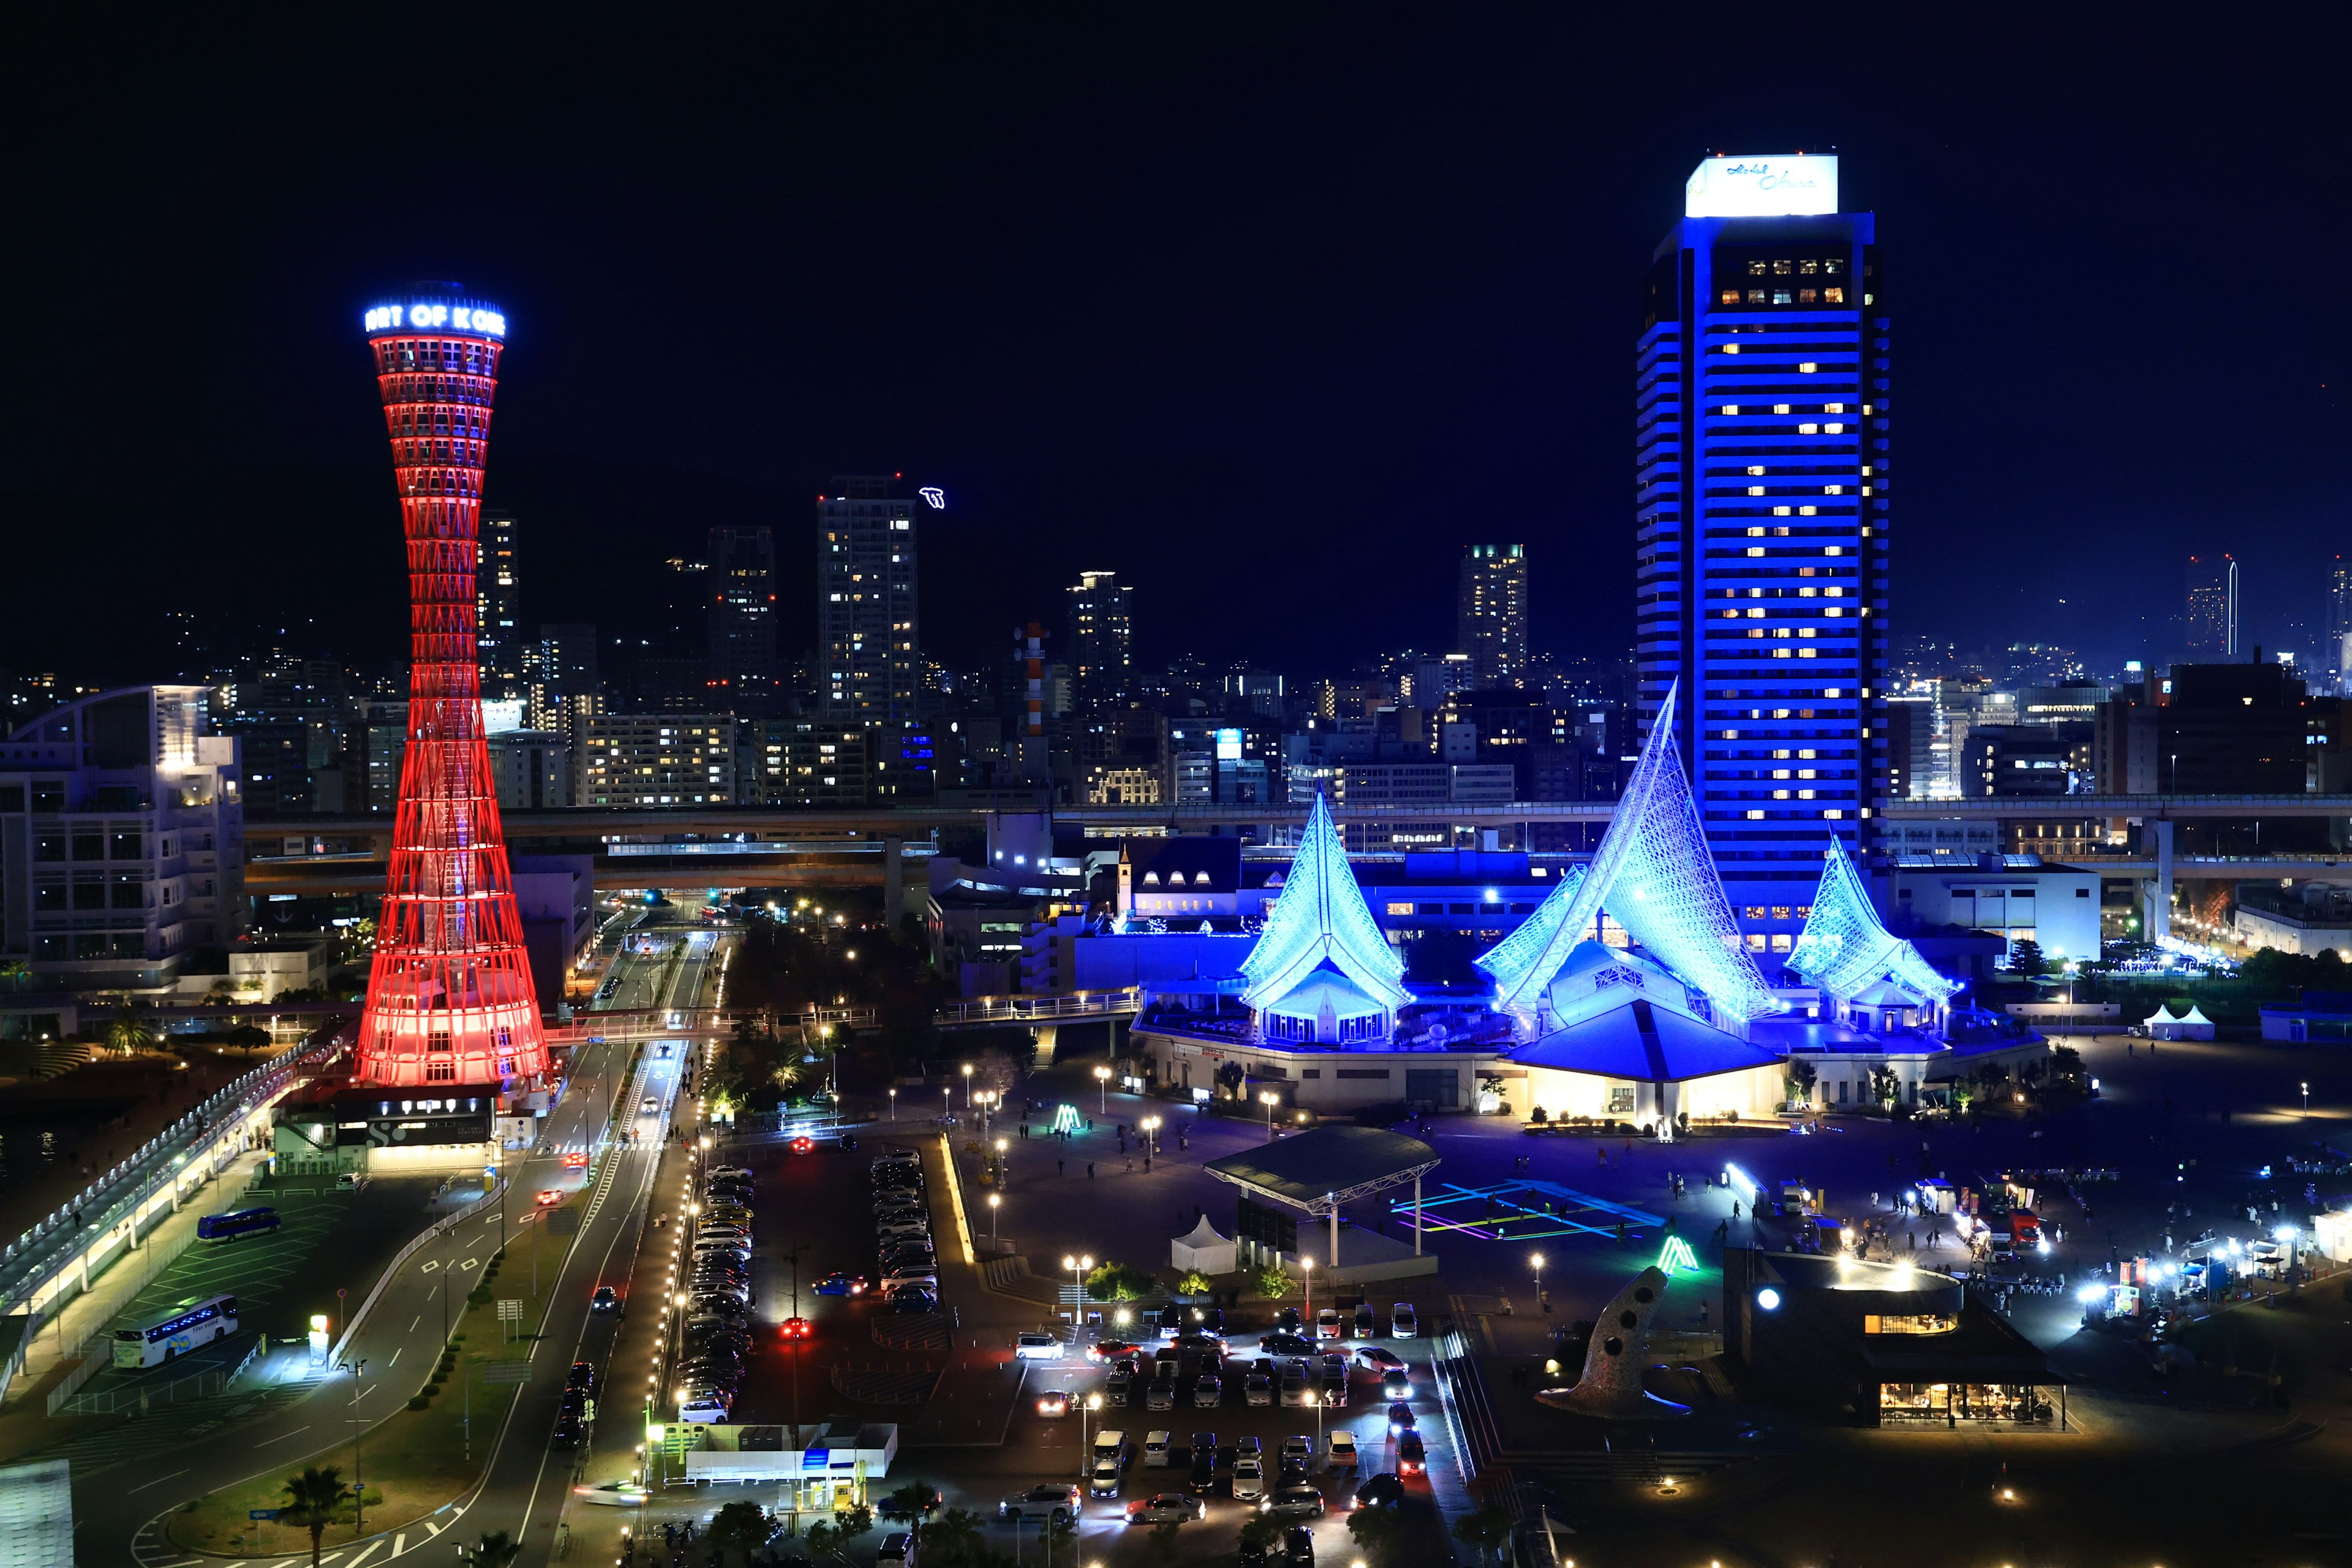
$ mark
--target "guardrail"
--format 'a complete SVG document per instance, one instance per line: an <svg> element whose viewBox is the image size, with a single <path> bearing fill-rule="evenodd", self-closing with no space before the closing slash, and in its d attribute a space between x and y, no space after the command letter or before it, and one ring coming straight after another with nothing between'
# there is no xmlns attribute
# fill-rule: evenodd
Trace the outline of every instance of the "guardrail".
<svg viewBox="0 0 2352 1568"><path fill-rule="evenodd" d="M267 1104L286 1088L300 1065L329 1054L341 1044L340 1029L245 1074L219 1090L99 1178L76 1197L0 1250L0 1316L21 1311L35 1321L26 1327L28 1339L47 1310L63 1298L41 1301L42 1293L96 1245L92 1238L110 1236L129 1221L142 1219L163 1185L177 1181L184 1155L223 1122Z"/></svg>
<svg viewBox="0 0 2352 1568"><path fill-rule="evenodd" d="M872 1026L879 1021L879 1008L870 1005L807 1008L789 1013L714 1008L644 1008L575 1015L572 1022L546 1031L551 1043L577 1044L594 1039L724 1032L740 1023L802 1028ZM1019 1023L1133 1015L1141 1009L1142 987L1129 987L1117 990L1032 996L990 996L943 1004L934 1011L934 1021L942 1025L1001 1022Z"/></svg>
<svg viewBox="0 0 2352 1568"><path fill-rule="evenodd" d="M257 1335L255 1342L233 1369L210 1368L173 1381L155 1389L144 1384L79 1397L60 1410L52 1400L49 1415L110 1415L130 1410L142 1410L217 1394L235 1382L261 1353L266 1336Z"/></svg>

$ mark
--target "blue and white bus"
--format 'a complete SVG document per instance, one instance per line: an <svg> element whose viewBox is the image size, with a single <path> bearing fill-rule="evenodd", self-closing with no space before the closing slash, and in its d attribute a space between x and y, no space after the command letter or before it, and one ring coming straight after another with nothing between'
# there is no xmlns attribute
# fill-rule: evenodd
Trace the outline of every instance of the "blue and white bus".
<svg viewBox="0 0 2352 1568"><path fill-rule="evenodd" d="M225 1214L204 1215L198 1220L196 1238L205 1241L230 1241L248 1235L265 1234L278 1230L283 1222L274 1207L260 1206Z"/></svg>
<svg viewBox="0 0 2352 1568"><path fill-rule="evenodd" d="M118 1330L113 1338L113 1365L127 1368L152 1367L174 1359L179 1353L236 1333L238 1328L236 1298L230 1295L220 1295L184 1304L171 1314L148 1327Z"/></svg>

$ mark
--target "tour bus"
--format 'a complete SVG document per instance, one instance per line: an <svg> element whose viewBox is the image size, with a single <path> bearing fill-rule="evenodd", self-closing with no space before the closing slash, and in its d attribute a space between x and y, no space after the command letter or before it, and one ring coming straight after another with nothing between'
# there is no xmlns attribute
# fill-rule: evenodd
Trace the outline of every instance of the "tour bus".
<svg viewBox="0 0 2352 1568"><path fill-rule="evenodd" d="M273 1232L278 1229L283 1222L274 1207L258 1206L251 1209L202 1216L197 1223L197 1239L206 1241L230 1241L246 1236Z"/></svg>
<svg viewBox="0 0 2352 1568"><path fill-rule="evenodd" d="M236 1298L230 1295L220 1295L187 1303L149 1327L119 1330L114 1334L113 1364L118 1367L152 1367L173 1360L181 1352L236 1333L238 1328Z"/></svg>

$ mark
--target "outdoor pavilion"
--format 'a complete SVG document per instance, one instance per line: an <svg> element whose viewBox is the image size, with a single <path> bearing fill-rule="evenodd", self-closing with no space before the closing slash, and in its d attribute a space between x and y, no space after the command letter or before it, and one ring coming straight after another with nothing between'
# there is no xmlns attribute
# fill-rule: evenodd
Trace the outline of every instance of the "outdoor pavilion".
<svg viewBox="0 0 2352 1568"><path fill-rule="evenodd" d="M1420 1140L1385 1130L1345 1125L1308 1131L1206 1163L1207 1173L1262 1200L1311 1216L1326 1216L1329 1229L1328 1268L1335 1279L1339 1268L1338 1240L1340 1208L1344 1203L1411 1182L1413 1189L1413 1257L1423 1256L1422 1180L1442 1162L1435 1149Z"/></svg>

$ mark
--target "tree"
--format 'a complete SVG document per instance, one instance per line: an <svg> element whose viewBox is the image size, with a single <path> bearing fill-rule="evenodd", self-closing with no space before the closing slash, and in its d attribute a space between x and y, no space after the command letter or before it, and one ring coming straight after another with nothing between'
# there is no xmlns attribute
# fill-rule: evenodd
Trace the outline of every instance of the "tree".
<svg viewBox="0 0 2352 1568"><path fill-rule="evenodd" d="M1348 1529L1357 1549L1370 1563L1379 1564L1390 1561L1400 1541L1401 1529L1393 1510L1386 1507L1372 1506L1357 1509L1348 1516Z"/></svg>
<svg viewBox="0 0 2352 1568"><path fill-rule="evenodd" d="M1247 1077L1246 1070L1240 1063L1227 1062L1218 1069L1215 1078L1217 1084L1231 1094L1238 1094L1246 1082Z"/></svg>
<svg viewBox="0 0 2352 1568"><path fill-rule="evenodd" d="M504 1531L482 1532L474 1547L459 1549L460 1559L467 1568L509 1568L521 1553L522 1542L513 1539Z"/></svg>
<svg viewBox="0 0 2352 1568"><path fill-rule="evenodd" d="M1897 1074L1891 1067L1882 1065L1873 1068L1870 1074L1870 1086L1872 1097L1883 1106L1891 1110L1896 1103L1900 1095L1900 1083Z"/></svg>
<svg viewBox="0 0 2352 1568"><path fill-rule="evenodd" d="M1281 1547L1286 1528L1285 1521L1265 1513L1253 1513L1244 1522L1240 1531L1239 1544L1244 1560L1263 1560L1276 1554Z"/></svg>
<svg viewBox="0 0 2352 1568"><path fill-rule="evenodd" d="M1507 1541L1512 1524L1511 1515L1505 1510L1490 1505L1456 1520L1451 1531L1455 1540L1477 1552L1482 1562Z"/></svg>
<svg viewBox="0 0 2352 1568"><path fill-rule="evenodd" d="M2010 945L2009 964L2011 973L2022 977L2036 977L2045 973L2048 966L2040 944L2032 938L2020 938L2012 941Z"/></svg>
<svg viewBox="0 0 2352 1568"><path fill-rule="evenodd" d="M1006 1556L990 1550L980 1516L968 1510L949 1508L921 1526L919 1532L920 1556L927 1568L995 1568Z"/></svg>
<svg viewBox="0 0 2352 1568"><path fill-rule="evenodd" d="M1213 1288L1213 1283L1207 1274L1196 1268L1185 1272L1179 1280L1177 1288L1180 1293L1189 1296L1203 1296L1209 1294Z"/></svg>
<svg viewBox="0 0 2352 1568"><path fill-rule="evenodd" d="M776 1535L777 1521L755 1502L743 1500L727 1502L716 1512L709 1527L709 1540L723 1563L724 1554L730 1549L740 1550L747 1562L753 1553L765 1547ZM824 1526L813 1527L811 1547L815 1549L814 1531Z"/></svg>
<svg viewBox="0 0 2352 1568"><path fill-rule="evenodd" d="M1152 1282L1150 1277L1133 1267L1118 1261L1106 1260L1086 1277L1087 1292L1090 1300L1122 1301L1138 1300L1150 1289Z"/></svg>
<svg viewBox="0 0 2352 1568"><path fill-rule="evenodd" d="M1791 1106L1810 1102L1818 1076L1817 1068L1809 1061L1792 1057L1786 1061L1784 1074L1788 1100Z"/></svg>
<svg viewBox="0 0 2352 1568"><path fill-rule="evenodd" d="M1270 1300L1278 1300L1291 1293L1296 1281L1278 1267L1267 1267L1260 1271L1255 1281L1258 1293Z"/></svg>
<svg viewBox="0 0 2352 1568"><path fill-rule="evenodd" d="M836 1523L845 1540L853 1540L872 1531L874 1527L874 1511L867 1504L860 1502L837 1515Z"/></svg>
<svg viewBox="0 0 2352 1568"><path fill-rule="evenodd" d="M278 1511L279 1521L310 1531L313 1568L318 1568L324 1530L335 1521L344 1504L351 1500L351 1491L341 1482L339 1467L310 1467L286 1480L281 1489L284 1501Z"/></svg>
<svg viewBox="0 0 2352 1568"><path fill-rule="evenodd" d="M156 1038L152 1026L126 1001L116 1012L106 1026L104 1037L108 1046L118 1053L128 1055L151 1048Z"/></svg>

